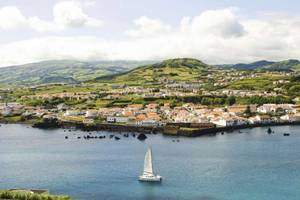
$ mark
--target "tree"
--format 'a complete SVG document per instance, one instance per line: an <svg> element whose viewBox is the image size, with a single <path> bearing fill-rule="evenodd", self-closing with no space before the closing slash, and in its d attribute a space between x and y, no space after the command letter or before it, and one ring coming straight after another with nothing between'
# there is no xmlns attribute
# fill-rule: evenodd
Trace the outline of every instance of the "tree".
<svg viewBox="0 0 300 200"><path fill-rule="evenodd" d="M235 104L236 100L234 96L231 96L227 98L227 104L231 106L231 105Z"/></svg>
<svg viewBox="0 0 300 200"><path fill-rule="evenodd" d="M250 116L251 114L251 109L249 105L247 105L246 110L244 112L245 115Z"/></svg>

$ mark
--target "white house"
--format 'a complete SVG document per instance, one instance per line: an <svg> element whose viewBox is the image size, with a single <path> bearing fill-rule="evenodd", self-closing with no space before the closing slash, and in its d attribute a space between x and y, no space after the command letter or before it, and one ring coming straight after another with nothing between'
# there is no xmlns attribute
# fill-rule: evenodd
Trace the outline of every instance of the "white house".
<svg viewBox="0 0 300 200"><path fill-rule="evenodd" d="M268 113L275 112L279 109L281 109L288 113L296 113L296 109L294 109L294 105L292 104L265 104L257 108L257 112L262 113Z"/></svg>
<svg viewBox="0 0 300 200"><path fill-rule="evenodd" d="M300 121L300 115L294 115L286 114L288 115L284 115L280 117L280 120L288 122L295 122Z"/></svg>
<svg viewBox="0 0 300 200"><path fill-rule="evenodd" d="M112 123L128 123L130 120L130 118L128 117L111 116L108 116L107 118L107 122Z"/></svg>
<svg viewBox="0 0 300 200"><path fill-rule="evenodd" d="M85 117L88 118L96 118L98 116L99 112L96 110L87 110Z"/></svg>
<svg viewBox="0 0 300 200"><path fill-rule="evenodd" d="M247 124L247 121L245 119L237 117L223 117L219 118L213 119L210 121L218 126L224 127L233 126L238 126Z"/></svg>
<svg viewBox="0 0 300 200"><path fill-rule="evenodd" d="M249 121L251 124L255 124L259 123L264 124L270 123L275 121L269 116L265 115L261 116L262 115L256 115L255 117L251 117L250 116Z"/></svg>
<svg viewBox="0 0 300 200"><path fill-rule="evenodd" d="M149 119L145 119L141 121L137 121L136 124L137 125L141 126L145 126L154 127L159 125L159 122L155 121L157 120Z"/></svg>
<svg viewBox="0 0 300 200"><path fill-rule="evenodd" d="M84 111L76 110L67 110L64 115L65 116L76 116L83 115L86 113Z"/></svg>
<svg viewBox="0 0 300 200"><path fill-rule="evenodd" d="M276 104L265 104L257 108L257 112L262 113L266 113L275 112L277 108Z"/></svg>

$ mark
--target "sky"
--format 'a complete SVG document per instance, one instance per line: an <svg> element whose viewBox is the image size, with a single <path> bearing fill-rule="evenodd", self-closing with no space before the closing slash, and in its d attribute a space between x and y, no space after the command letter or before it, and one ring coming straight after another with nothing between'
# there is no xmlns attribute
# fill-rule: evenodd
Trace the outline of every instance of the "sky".
<svg viewBox="0 0 300 200"><path fill-rule="evenodd" d="M297 10L300 6L300 1L294 0L230 0L134 0L8 0L0 0L0 67L49 60L71 59L87 61L102 60L158 60L181 57L190 57L199 59L210 64L223 64L228 63L251 62L258 60L269 60L300 59L300 14Z"/></svg>

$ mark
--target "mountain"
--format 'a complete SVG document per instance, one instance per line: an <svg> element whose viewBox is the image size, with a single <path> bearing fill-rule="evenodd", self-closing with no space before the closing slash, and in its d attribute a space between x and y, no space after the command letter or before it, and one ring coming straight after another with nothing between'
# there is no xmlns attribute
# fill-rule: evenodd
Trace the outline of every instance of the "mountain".
<svg viewBox="0 0 300 200"><path fill-rule="evenodd" d="M264 70L275 71L300 71L300 61L292 59L288 60L287 60L273 63L272 65L264 66L263 68Z"/></svg>
<svg viewBox="0 0 300 200"><path fill-rule="evenodd" d="M259 61L247 64L241 63L233 65L232 67L236 69L252 70L254 69L261 68L262 68L266 66L268 66L274 64L275 62L263 60L262 60L260 61Z"/></svg>
<svg viewBox="0 0 300 200"><path fill-rule="evenodd" d="M246 64L244 63L235 64L231 65L218 65L218 67L223 68L231 68L241 70L254 70L273 71L300 71L300 63L298 60L292 59L290 59L288 60L276 62L263 60L251 63Z"/></svg>
<svg viewBox="0 0 300 200"><path fill-rule="evenodd" d="M149 82L154 83L159 81L168 80L175 80L180 81L191 80L195 80L201 76L212 67L196 59L186 58L178 58L176 59L172 59L166 60L162 62L149 65L142 66L121 74L111 75L109 76L99 77L95 80L100 81L106 81L122 83L145 83Z"/></svg>
<svg viewBox="0 0 300 200"><path fill-rule="evenodd" d="M153 61L145 61L141 62L137 61L108 61L86 62L70 60L54 60L50 61L45 61L41 62L22 65L15 66L5 67L0 68L0 84L27 85L37 84L60 83L75 83L88 80L94 79L97 77L114 74L121 73L142 65L153 63Z"/></svg>

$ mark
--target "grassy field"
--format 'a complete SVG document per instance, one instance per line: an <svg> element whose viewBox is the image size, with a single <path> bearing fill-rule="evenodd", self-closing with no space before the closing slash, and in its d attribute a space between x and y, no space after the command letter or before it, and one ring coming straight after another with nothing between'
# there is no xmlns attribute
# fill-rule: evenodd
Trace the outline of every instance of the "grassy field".
<svg viewBox="0 0 300 200"><path fill-rule="evenodd" d="M277 76L271 75L263 74L259 77L253 78L249 78L232 82L229 86L229 88L234 89L254 90L269 90L274 88L273 81L284 80L289 80L289 77L281 76L275 75Z"/></svg>
<svg viewBox="0 0 300 200"><path fill-rule="evenodd" d="M99 82L103 82L119 84L135 85L150 84L156 83L159 81L167 80L182 81L196 80L201 78L209 68L209 66L196 59L173 59L171 60L167 60L156 64L139 67L128 72L124 73L120 75L113 75L98 79Z"/></svg>

